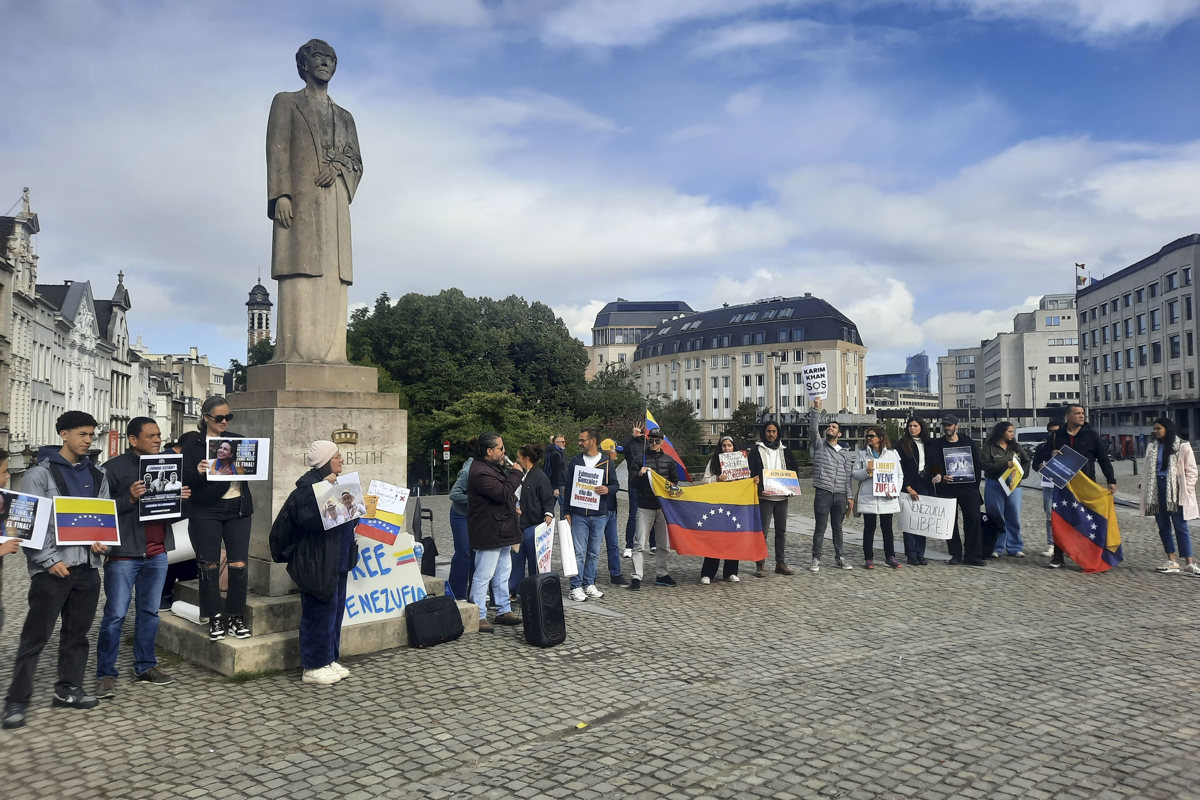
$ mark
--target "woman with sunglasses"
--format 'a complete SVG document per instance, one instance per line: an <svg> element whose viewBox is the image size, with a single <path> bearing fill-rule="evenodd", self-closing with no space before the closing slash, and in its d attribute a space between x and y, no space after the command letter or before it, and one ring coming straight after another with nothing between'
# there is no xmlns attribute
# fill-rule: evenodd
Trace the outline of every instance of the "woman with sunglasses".
<svg viewBox="0 0 1200 800"><path fill-rule="evenodd" d="M899 457L896 451L891 449L886 431L880 426L871 426L866 429L863 446L856 453L852 477L858 487L854 512L863 516L863 547L866 570L874 569L874 535L877 524L881 531L886 565L894 569L899 569L901 565L894 555L893 516L900 511L897 495L877 496L874 490L874 476L876 461L890 461L899 468Z"/></svg>
<svg viewBox="0 0 1200 800"><path fill-rule="evenodd" d="M216 459L208 460L206 437L242 438L240 434L226 430L234 415L224 397L213 395L202 404L198 435L187 440L182 448L184 481L191 489L189 533L196 552L199 571L199 596L200 616L209 618L209 637L211 641L222 640L227 633L237 638L249 638L252 634L244 619L247 589L247 564L253 507L250 494L244 481L209 481ZM228 570L228 589L222 610L219 582L221 546L225 547Z"/></svg>

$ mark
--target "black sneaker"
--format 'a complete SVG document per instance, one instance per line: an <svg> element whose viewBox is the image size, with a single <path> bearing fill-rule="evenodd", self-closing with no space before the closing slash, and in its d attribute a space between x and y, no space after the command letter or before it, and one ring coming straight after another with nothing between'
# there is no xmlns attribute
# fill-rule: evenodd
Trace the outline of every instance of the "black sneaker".
<svg viewBox="0 0 1200 800"><path fill-rule="evenodd" d="M57 689L52 699L52 705L56 707L61 707L85 709L93 708L98 705L100 701L97 697L86 694L81 687L73 686L66 691L65 695L60 695Z"/></svg>
<svg viewBox="0 0 1200 800"><path fill-rule="evenodd" d="M949 565L959 565L963 564L963 559L958 556L952 556L949 560Z"/></svg>
<svg viewBox="0 0 1200 800"><path fill-rule="evenodd" d="M622 585L620 586L628 585L628 580L623 575L617 574L619 575L610 576L610 584L615 585Z"/></svg>
<svg viewBox="0 0 1200 800"><path fill-rule="evenodd" d="M159 686L165 686L174 683L175 680L156 666L150 668L143 672L139 673L135 671L134 678L135 682L141 682Z"/></svg>
<svg viewBox="0 0 1200 800"><path fill-rule="evenodd" d="M641 580L636 578L631 578L629 586L629 590L634 591L639 591L641 587Z"/></svg>
<svg viewBox="0 0 1200 800"><path fill-rule="evenodd" d="M1061 569L1064 565L1064 561L1058 561L1052 560L1048 563L1047 567L1051 569Z"/></svg>
<svg viewBox="0 0 1200 800"><path fill-rule="evenodd" d="M967 558L962 561L963 565L973 567L984 567L988 566L988 562L986 560L978 558Z"/></svg>
<svg viewBox="0 0 1200 800"><path fill-rule="evenodd" d="M668 574L661 576L657 576L655 580L655 585L660 586L673 587L677 585L675 580Z"/></svg>
<svg viewBox="0 0 1200 800"><path fill-rule="evenodd" d="M219 613L210 618L209 623L209 637L210 641L218 641L224 639L226 633L225 622Z"/></svg>
<svg viewBox="0 0 1200 800"><path fill-rule="evenodd" d="M25 726L28 702L10 701L6 701L4 706L2 719L0 726L5 729L15 729Z"/></svg>
<svg viewBox="0 0 1200 800"><path fill-rule="evenodd" d="M239 639L251 638L252 632L245 622L243 616L239 615L229 617L226 627L227 632L231 635Z"/></svg>

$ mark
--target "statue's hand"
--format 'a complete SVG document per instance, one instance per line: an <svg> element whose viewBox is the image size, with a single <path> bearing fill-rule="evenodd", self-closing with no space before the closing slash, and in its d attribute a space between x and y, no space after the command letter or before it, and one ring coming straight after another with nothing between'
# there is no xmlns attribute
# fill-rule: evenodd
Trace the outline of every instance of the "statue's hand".
<svg viewBox="0 0 1200 800"><path fill-rule="evenodd" d="M290 228L294 216L290 197L282 196L275 201L275 218L281 225L285 229Z"/></svg>
<svg viewBox="0 0 1200 800"><path fill-rule="evenodd" d="M327 187L332 185L338 174L337 169L332 165L327 163L322 166L315 180L316 185L323 187Z"/></svg>

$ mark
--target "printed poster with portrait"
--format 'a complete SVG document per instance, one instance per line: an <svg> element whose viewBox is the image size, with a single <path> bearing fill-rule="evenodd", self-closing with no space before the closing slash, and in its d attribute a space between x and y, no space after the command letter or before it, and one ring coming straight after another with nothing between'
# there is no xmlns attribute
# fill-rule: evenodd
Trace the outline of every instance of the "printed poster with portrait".
<svg viewBox="0 0 1200 800"><path fill-rule="evenodd" d="M944 480L949 483L962 483L973 482L978 480L973 458L972 448L968 446L948 447L943 450L943 454L945 465L945 471Z"/></svg>
<svg viewBox="0 0 1200 800"><path fill-rule="evenodd" d="M146 490L140 499L139 508L139 521L148 521L179 518L182 514L182 455L170 453L153 455L142 455L139 460L139 467Z"/></svg>
<svg viewBox="0 0 1200 800"><path fill-rule="evenodd" d="M323 527L327 530L347 522L367 516L358 472L338 474L336 483L330 483L326 480L317 481L312 486Z"/></svg>
<svg viewBox="0 0 1200 800"><path fill-rule="evenodd" d="M206 480L221 482L268 480L269 474L270 440L265 438L242 438L206 437L206 450L209 467Z"/></svg>
<svg viewBox="0 0 1200 800"><path fill-rule="evenodd" d="M37 550L43 548L53 507L53 502L49 499L7 490L0 490L0 540L17 539L23 547Z"/></svg>

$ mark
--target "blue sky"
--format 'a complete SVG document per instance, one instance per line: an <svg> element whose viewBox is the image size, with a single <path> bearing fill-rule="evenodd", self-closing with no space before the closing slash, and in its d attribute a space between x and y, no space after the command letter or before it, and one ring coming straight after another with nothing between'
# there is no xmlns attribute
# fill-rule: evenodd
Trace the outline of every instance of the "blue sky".
<svg viewBox="0 0 1200 800"><path fill-rule="evenodd" d="M456 286L473 295L519 295L549 304L585 341L596 310L611 299L683 299L698 308L811 291L854 318L869 348L868 373L900 371L905 354L971 345L1011 325L1011 316L1044 292L1070 291L1075 261L1100 278L1200 228L1199 0L843 0L839 2L747 0L459 0L157 3L0 0L0 60L9 90L5 124L0 127L0 213L29 185L40 220L40 280L90 279L99 297L110 296L120 269L132 294L131 332L158 353L197 346L219 363L244 356L245 298L259 272L269 275L270 225L265 216L264 134L272 94L298 88L294 51L311 36L328 40L340 56L330 95L356 116L365 175L354 203L355 275L351 304Z"/></svg>

